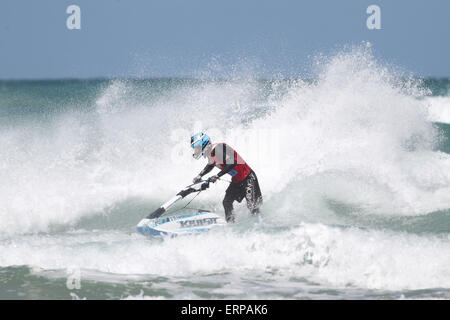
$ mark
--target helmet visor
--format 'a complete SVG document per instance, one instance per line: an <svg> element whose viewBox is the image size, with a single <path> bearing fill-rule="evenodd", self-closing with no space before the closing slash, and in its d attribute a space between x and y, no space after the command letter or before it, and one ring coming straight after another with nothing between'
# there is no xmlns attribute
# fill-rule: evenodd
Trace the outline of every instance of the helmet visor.
<svg viewBox="0 0 450 320"><path fill-rule="evenodd" d="M195 159L199 159L202 154L202 149L201 144L195 147L193 147L193 156Z"/></svg>

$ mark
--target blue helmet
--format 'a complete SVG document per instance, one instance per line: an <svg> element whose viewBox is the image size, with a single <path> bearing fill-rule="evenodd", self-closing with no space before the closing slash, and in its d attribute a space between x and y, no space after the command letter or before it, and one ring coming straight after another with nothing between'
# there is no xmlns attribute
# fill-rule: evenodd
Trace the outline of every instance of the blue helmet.
<svg viewBox="0 0 450 320"><path fill-rule="evenodd" d="M211 145L211 142L209 136L201 132L194 134L191 138L191 146L194 150L193 156L195 159L199 159L201 155L204 155L204 151Z"/></svg>

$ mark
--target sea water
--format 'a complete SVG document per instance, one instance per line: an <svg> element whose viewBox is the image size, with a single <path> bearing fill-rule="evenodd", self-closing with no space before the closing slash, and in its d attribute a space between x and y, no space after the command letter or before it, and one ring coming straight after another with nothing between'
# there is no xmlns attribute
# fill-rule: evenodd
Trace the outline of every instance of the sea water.
<svg viewBox="0 0 450 320"><path fill-rule="evenodd" d="M0 81L0 299L395 299L450 298L450 80L411 76L377 59L366 48L354 48L314 61L312 77L260 79L249 73L217 79L213 73L198 78ZM238 151L257 174L264 199L259 217L250 216L244 203L235 204L236 223L207 234L174 238L148 238L136 232L136 223L191 182L206 163L205 159L196 161L191 157L190 135L202 129L216 142L225 141ZM223 213L221 202L228 182L220 181L196 198L190 205Z"/></svg>

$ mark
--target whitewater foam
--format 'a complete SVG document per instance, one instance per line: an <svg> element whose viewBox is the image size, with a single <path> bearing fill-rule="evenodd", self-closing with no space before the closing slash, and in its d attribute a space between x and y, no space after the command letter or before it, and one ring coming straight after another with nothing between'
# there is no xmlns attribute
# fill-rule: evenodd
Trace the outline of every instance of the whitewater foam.
<svg viewBox="0 0 450 320"><path fill-rule="evenodd" d="M424 103L428 106L429 116L429 120L431 121L445 123L450 123L450 97L446 96L438 96L434 97L428 97L424 99Z"/></svg>
<svg viewBox="0 0 450 320"><path fill-rule="evenodd" d="M326 211L323 199L340 201L372 213L386 215L421 215L450 207L450 161L448 155L434 151L440 135L429 120L427 100L416 99L426 94L417 80L401 80L400 75L376 61L368 48L359 47L316 62L318 73L315 82L306 80L261 82L250 77L220 81L185 81L175 84L156 85L159 91L155 92L152 84L146 86L125 80L115 80L100 92L89 108L49 116L47 121L28 121L14 127L2 129L0 164L3 182L0 188L0 233L7 234L47 231L50 224L73 224L84 216L102 213L108 207L132 197L153 198L163 200L186 185L205 164L192 161L188 138L196 130L206 130L214 141L228 141L257 172L266 202L266 207L278 215L299 216L303 213L320 216L319 210ZM202 201L219 202L226 185L217 185L213 191L203 195ZM284 200L270 203L271 198Z"/></svg>
<svg viewBox="0 0 450 320"><path fill-rule="evenodd" d="M408 290L449 287L449 233L429 229L414 233L379 227L403 217L437 215L450 209L450 156L436 149L443 138L430 119L445 118L443 114L433 116L429 105L440 99L430 98L419 80L407 79L375 59L368 48L351 48L330 58L317 59L317 76L313 81L305 79L264 81L248 78L221 80L146 81L114 80L100 90L95 98L77 102L73 109L60 113L49 112L45 118L26 120L0 129L0 169L2 180L0 187L0 267L31 265L34 273L50 277L48 270L63 271L72 266L80 266L85 281L99 279L106 282L145 281L161 275L169 278L162 286L175 288L174 279L193 278L215 284L215 297L226 295L242 297L244 282L255 284L248 296L258 296L258 290L269 293L279 285L293 296L304 296L296 288L314 285L293 279L305 279L331 289L361 288L372 290ZM192 160L189 139L192 133L204 129L215 141L226 141L237 150L257 173L265 202L259 219L250 218L244 204L237 206L238 224L220 232L178 239L148 240L135 233L137 200L157 206L189 183L206 163ZM221 202L227 183L217 183L195 200L221 212ZM124 215L124 219L98 230L94 216ZM167 297L157 290L154 294L124 294L123 298ZM197 297L193 292L182 291L174 296ZM355 227L360 216L366 217L364 228ZM385 223L370 223L374 215ZM66 228L51 229L56 224Z"/></svg>
<svg viewBox="0 0 450 320"><path fill-rule="evenodd" d="M220 273L227 279L227 274L243 279L255 278L278 282L288 282L291 277L308 279L326 287L341 288L351 287L358 288L396 290L449 287L450 244L448 237L421 236L403 233L332 227L319 224L302 224L283 231L274 233L267 230L253 230L243 233L229 230L191 237L152 242L135 235L129 235L112 232L67 234L63 236L28 236L2 243L0 247L3 253L0 259L0 266L22 265L37 266L45 270L66 269L72 266L81 266L81 285L90 279L114 281L114 274L123 274L128 282L131 276L142 281L151 276L203 278L215 273ZM97 270L91 276L89 270ZM97 276L102 271L104 276ZM233 291L239 287L232 286Z"/></svg>

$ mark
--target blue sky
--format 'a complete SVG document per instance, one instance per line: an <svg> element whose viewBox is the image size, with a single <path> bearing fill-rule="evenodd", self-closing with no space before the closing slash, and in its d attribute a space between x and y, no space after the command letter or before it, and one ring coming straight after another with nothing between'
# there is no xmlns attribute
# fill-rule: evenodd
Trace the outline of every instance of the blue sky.
<svg viewBox="0 0 450 320"><path fill-rule="evenodd" d="M409 0L322 0L298 1L292 0L124 0L1 0L0 5L0 79L49 78L133 77L162 77L166 76L195 77L203 73L226 73L239 68L250 68L260 76L269 77L274 75L297 76L307 72L312 57L321 53L331 54L344 46L370 41L377 57L419 76L450 77L450 0L413 1ZM81 8L81 30L69 30L66 26L66 8L73 3ZM367 7L374 4L381 8L381 30L369 30L366 25Z"/></svg>

